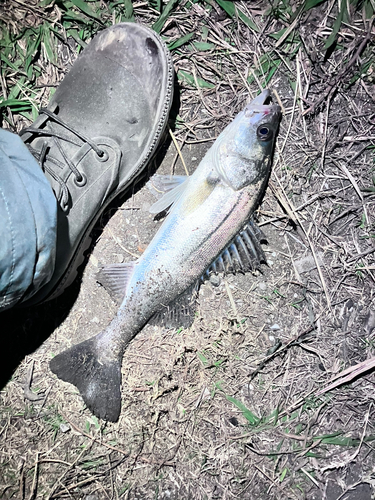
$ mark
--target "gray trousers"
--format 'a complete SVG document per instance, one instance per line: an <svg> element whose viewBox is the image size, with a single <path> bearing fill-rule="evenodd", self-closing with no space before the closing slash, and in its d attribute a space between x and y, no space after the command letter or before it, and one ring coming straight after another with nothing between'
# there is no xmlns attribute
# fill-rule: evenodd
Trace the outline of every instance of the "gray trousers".
<svg viewBox="0 0 375 500"><path fill-rule="evenodd" d="M50 280L54 270L56 249L56 236L57 202L51 187L42 170L19 136L0 128L0 311L10 308L22 299L30 298L39 288Z"/></svg>

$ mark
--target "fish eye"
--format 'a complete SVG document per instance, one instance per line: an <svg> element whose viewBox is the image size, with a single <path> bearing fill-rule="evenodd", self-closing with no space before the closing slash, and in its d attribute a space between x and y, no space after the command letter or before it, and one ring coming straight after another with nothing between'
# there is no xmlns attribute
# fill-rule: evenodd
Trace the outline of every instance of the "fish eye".
<svg viewBox="0 0 375 500"><path fill-rule="evenodd" d="M257 130L257 135L260 141L266 141L272 138L273 134L273 132L271 128L268 125L264 124L262 125L260 125Z"/></svg>

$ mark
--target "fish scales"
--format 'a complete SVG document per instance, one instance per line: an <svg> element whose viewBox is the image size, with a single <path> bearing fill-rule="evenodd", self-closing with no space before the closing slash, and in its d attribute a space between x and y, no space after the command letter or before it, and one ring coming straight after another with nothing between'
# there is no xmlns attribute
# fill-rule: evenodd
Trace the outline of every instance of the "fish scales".
<svg viewBox="0 0 375 500"><path fill-rule="evenodd" d="M240 250L246 256L245 242L250 239L247 232L243 239L238 237L254 211L264 191L270 171L273 146L280 119L280 108L272 103L266 104L270 99L270 91L265 90L249 104L220 135L192 175L185 179L180 176L176 187L155 204L155 211L163 211L173 201L168 215L155 236L139 260L135 263L114 265L102 270L102 280L121 298L118 313L105 330L98 335L79 344L56 356L51 362L51 368L60 378L77 386L84 400L93 413L106 420L117 421L121 409L121 364L124 351L131 340L155 314L178 298L204 274L217 259L221 262L227 261L228 265L234 260L241 264ZM239 251L235 242L236 237L239 242ZM172 181L166 184L174 186Z"/></svg>

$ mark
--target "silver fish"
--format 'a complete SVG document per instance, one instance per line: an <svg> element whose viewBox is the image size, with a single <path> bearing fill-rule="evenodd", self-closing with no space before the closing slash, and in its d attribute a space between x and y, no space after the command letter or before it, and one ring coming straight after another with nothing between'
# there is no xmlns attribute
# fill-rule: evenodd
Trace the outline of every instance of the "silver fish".
<svg viewBox="0 0 375 500"><path fill-rule="evenodd" d="M117 315L103 332L67 350L53 358L50 363L51 370L60 378L77 386L86 404L95 415L108 421L117 421L121 408L121 366L124 350L132 339L154 315L161 312L166 316L175 310L171 305L175 300L185 307L187 303L187 293L206 272L216 272L257 267L263 256L255 224L249 221L264 191L270 172L273 147L281 115L279 106L270 103L270 90L265 90L243 109L219 136L199 165L193 175L185 178L179 176L169 182L171 189L151 208L151 212L161 212L172 205L169 214L146 250L137 262L111 265L101 270L99 279L112 293L120 303Z"/></svg>

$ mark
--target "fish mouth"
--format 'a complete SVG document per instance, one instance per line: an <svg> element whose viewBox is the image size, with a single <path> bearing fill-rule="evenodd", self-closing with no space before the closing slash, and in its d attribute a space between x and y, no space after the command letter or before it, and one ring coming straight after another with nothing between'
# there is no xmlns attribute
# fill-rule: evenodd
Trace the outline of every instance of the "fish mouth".
<svg viewBox="0 0 375 500"><path fill-rule="evenodd" d="M266 90L263 90L261 94L260 94L252 100L251 104L258 105L266 105L266 101L270 101L271 99L271 91L268 89L264 89Z"/></svg>
<svg viewBox="0 0 375 500"><path fill-rule="evenodd" d="M281 114L281 109L279 105L273 103L271 91L269 89L265 89L257 96L246 106L245 111L252 112L258 112L263 113L267 115L272 114Z"/></svg>

